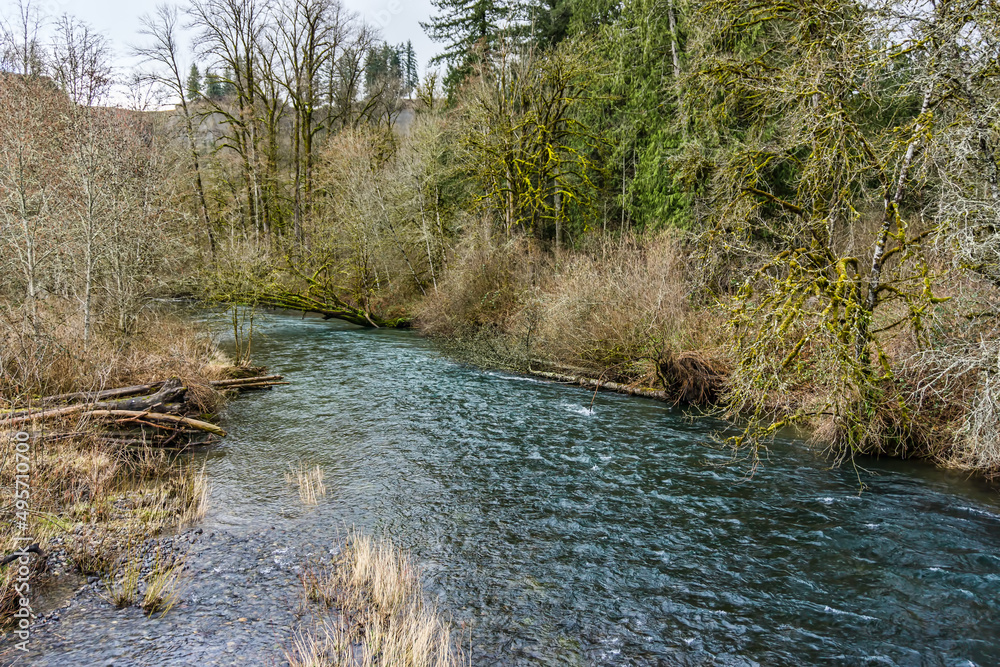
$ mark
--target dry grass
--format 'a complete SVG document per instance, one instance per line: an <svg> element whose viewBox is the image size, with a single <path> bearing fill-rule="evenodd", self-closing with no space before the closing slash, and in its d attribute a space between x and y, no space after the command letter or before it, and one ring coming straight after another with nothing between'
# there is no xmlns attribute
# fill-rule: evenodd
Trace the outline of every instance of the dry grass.
<svg viewBox="0 0 1000 667"><path fill-rule="evenodd" d="M146 585L142 600L142 608L151 616L158 613L161 617L170 611L179 601L181 592L181 582L180 577L184 566L182 560L175 559L169 562L159 548L156 553L153 569L146 578Z"/></svg>
<svg viewBox="0 0 1000 667"><path fill-rule="evenodd" d="M112 571L120 555L117 543L107 531L90 526L83 526L79 533L71 537L66 544L66 549L70 562L75 569L82 574L91 575L101 575Z"/></svg>
<svg viewBox="0 0 1000 667"><path fill-rule="evenodd" d="M169 315L146 313L141 316L138 332L125 338L112 333L96 334L86 347L80 337L81 317L72 304L53 301L44 305L36 327L27 327L21 314L0 309L0 338L6 342L0 349L0 395L10 401L21 400L34 396L101 389L149 382L173 376L181 377L198 392L199 383L224 377L229 362L217 348L211 338L194 330L188 322Z"/></svg>
<svg viewBox="0 0 1000 667"><path fill-rule="evenodd" d="M32 454L32 512L29 516L28 531L39 543L44 552L51 551L50 541L60 537L72 566L81 573L105 577L108 598L117 605L131 604L136 598L136 575L128 557L134 546L165 530L196 521L205 513L209 489L203 471L171 464L162 450L110 448L85 435L79 438L51 443L34 442ZM11 569L6 567L0 575L0 624L14 611L17 598ZM0 544L5 554L14 548L13 521L5 520L0 525ZM12 456L0 462L0 485L12 487L15 470ZM32 586L44 576L44 563L36 558Z"/></svg>
<svg viewBox="0 0 1000 667"><path fill-rule="evenodd" d="M208 508L210 492L210 485L203 465L201 471L190 467L184 472L184 480L179 487L180 492L178 502L181 509L181 514L179 520L179 527L183 528L200 522L204 517Z"/></svg>
<svg viewBox="0 0 1000 667"><path fill-rule="evenodd" d="M570 367L604 380L665 387L683 401L706 404L718 399L727 367L723 350L726 331L722 314L711 308L694 306L691 297L691 261L682 241L667 233L649 238L629 238L554 257L543 254L524 238L499 242L484 232L472 235L458 250L438 291L423 302L417 320L424 332L456 339L481 363L524 368L537 364Z"/></svg>
<svg viewBox="0 0 1000 667"><path fill-rule="evenodd" d="M165 553L162 547L156 546L152 555L153 563L148 572L144 572L144 564L147 553L142 543L130 542L120 553L104 574L104 592L102 596L110 603L119 608L123 608L138 604L151 616L158 613L162 617L179 601L181 589L180 576L183 570L183 559Z"/></svg>
<svg viewBox="0 0 1000 667"><path fill-rule="evenodd" d="M116 560L110 570L105 574L104 581L105 592L103 596L107 601L119 608L125 608L135 603L140 598L139 585L142 575L142 553L138 546L130 543Z"/></svg>
<svg viewBox="0 0 1000 667"><path fill-rule="evenodd" d="M418 572L409 556L400 552L388 542L371 538L355 531L349 535L346 547L338 560L328 566L309 572L304 579L307 599L339 611L338 621L324 623L312 632L298 636L286 657L292 667L344 667L357 665L390 667L450 667L465 664L466 658L454 643L449 627L434 610L424 605Z"/></svg>
<svg viewBox="0 0 1000 667"><path fill-rule="evenodd" d="M707 317L695 317L689 301L685 269L686 257L681 244L669 235L640 240L627 239L615 244L607 243L587 253L571 256L541 281L537 296L540 312L537 335L538 346L559 359L592 363L605 367L629 362L644 357L656 357L665 348L684 350L704 348L710 339L696 326Z"/></svg>
<svg viewBox="0 0 1000 667"><path fill-rule="evenodd" d="M301 500L305 505L314 506L318 504L319 499L326 496L326 488L323 482L324 473L320 466L309 467L301 463L297 468L293 468L285 474L286 483L297 489Z"/></svg>

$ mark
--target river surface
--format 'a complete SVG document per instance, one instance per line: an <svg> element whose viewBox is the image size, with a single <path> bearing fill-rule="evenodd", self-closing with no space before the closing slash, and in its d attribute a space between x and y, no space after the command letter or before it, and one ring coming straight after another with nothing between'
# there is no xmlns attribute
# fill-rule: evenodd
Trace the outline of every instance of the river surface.
<svg viewBox="0 0 1000 667"><path fill-rule="evenodd" d="M866 462L864 493L853 469L832 469L800 443L780 440L753 479L708 442L718 423L690 419L666 404L610 394L590 392L457 363L435 344L410 332L365 330L318 320L269 314L255 332L255 360L293 384L232 401L223 417L230 437L201 455L212 483L211 509L190 556L192 576L185 603L162 619L147 619L134 609L119 613L88 594L39 631L34 658L40 664L278 664L295 624L300 561L325 554L349 525L390 538L420 562L427 596L458 624L474 665L999 665L1000 661L1000 503L995 489L914 463ZM327 494L315 508L304 507L283 474L301 463L323 467Z"/></svg>

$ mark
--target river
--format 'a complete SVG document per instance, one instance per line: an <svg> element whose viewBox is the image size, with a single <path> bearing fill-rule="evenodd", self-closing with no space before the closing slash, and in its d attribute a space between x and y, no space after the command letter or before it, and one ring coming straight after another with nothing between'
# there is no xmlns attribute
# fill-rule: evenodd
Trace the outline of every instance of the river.
<svg viewBox="0 0 1000 667"><path fill-rule="evenodd" d="M183 604L162 619L145 619L137 609L118 613L87 592L38 632L33 657L38 664L277 664L297 622L298 568L303 559L324 554L349 524L386 537L412 553L422 568L426 593L457 625L475 665L1000 665L1000 501L995 490L960 476L915 463L865 461L863 494L853 468L834 469L800 443L781 439L753 478L709 442L718 422L688 419L680 409L656 402L610 394L590 392L457 363L431 341L407 331L367 330L319 320L268 314L255 332L255 360L293 384L232 401L223 418L230 436L214 449L197 455L212 480L211 508L190 555L191 578ZM317 507L304 507L283 472L301 463L323 467L327 492Z"/></svg>

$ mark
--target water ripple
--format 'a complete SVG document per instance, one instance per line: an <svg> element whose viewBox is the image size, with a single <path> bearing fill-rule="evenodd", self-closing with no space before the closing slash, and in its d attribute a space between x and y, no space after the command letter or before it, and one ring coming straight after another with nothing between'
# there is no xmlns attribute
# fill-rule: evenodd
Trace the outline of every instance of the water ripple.
<svg viewBox="0 0 1000 667"><path fill-rule="evenodd" d="M866 480L871 489L861 495L852 470L833 470L798 443L777 442L765 467L748 480L743 469L721 466L729 456L708 444L721 423L689 420L669 405L609 394L591 392L502 373L486 373L454 362L426 340L407 332L356 330L328 323L273 316L262 325L257 361L290 378L293 386L232 402L225 423L231 437L206 459L214 490L210 527L240 520L258 528L292 516L288 539L320 543L352 523L389 536L421 561L428 594L468 630L476 665L919 665L1000 664L1000 510L994 493L959 477L910 464L868 462L878 476ZM281 474L299 460L324 467L327 496L316 509L302 508ZM271 563L287 568L291 556L274 552Z"/></svg>

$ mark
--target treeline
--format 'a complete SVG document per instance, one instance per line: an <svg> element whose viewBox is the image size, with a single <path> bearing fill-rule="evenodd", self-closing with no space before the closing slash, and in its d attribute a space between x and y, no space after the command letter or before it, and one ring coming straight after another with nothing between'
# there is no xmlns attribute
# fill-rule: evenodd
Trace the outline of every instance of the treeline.
<svg viewBox="0 0 1000 667"><path fill-rule="evenodd" d="M808 1L765 5L737 0L572 0L523 3L438 0L429 32L446 45L438 59L448 65L449 94L470 160L473 200L498 229L533 237L550 249L587 248L595 237L672 230L687 264L666 279L685 285L687 320L716 319L715 339L664 324L661 305L638 306L623 294L618 303L643 309L645 317L619 316L623 326L652 327L642 345L604 333L577 345L577 359L596 358L605 369L646 359L664 386L685 384L679 356L692 341L714 349L712 369L727 367L722 409L749 422L744 435L730 442L756 458L760 444L786 424L809 423L840 457L864 452L929 457L986 471L1000 470L997 391L998 190L997 56L1000 13L995 5L974 0L916 5L904 2ZM560 286L540 298L543 314L567 294ZM602 267L596 272L613 283L625 274ZM520 309L539 309L537 292ZM698 365L706 382L714 375Z"/></svg>
<svg viewBox="0 0 1000 667"><path fill-rule="evenodd" d="M756 457L757 447L785 424L807 423L843 457L861 452L928 457L986 472L999 470L997 300L1000 283L997 68L1000 13L992 3L825 0L763 5L737 0L434 0L435 14L423 27L441 46L430 73L418 82L412 48L393 47L335 0L195 0L146 17L136 52L146 60L142 77L179 105L156 130L181 200L169 217L192 260L185 265L208 295L232 301L302 308L378 327L414 321L426 331L465 341L498 364L566 366L607 379L655 386L714 403L749 426L732 444ZM11 36L9 53L24 54L14 71L29 71L35 46ZM191 61L219 76L225 93L192 76ZM180 43L179 27L190 22L198 34L193 50Z"/></svg>
<svg viewBox="0 0 1000 667"><path fill-rule="evenodd" d="M157 284L183 261L183 254L170 251L181 234L171 229L188 184L171 176L175 166L173 151L159 139L149 119L136 111L99 105L107 99L114 81L108 41L71 17L62 17L49 24L46 43L40 42L41 18L25 5L19 26L5 26L0 73L0 339L0 407L41 391L58 392L108 377L108 357L122 350L117 342L134 336Z"/></svg>

